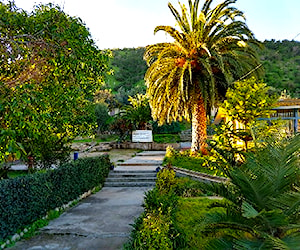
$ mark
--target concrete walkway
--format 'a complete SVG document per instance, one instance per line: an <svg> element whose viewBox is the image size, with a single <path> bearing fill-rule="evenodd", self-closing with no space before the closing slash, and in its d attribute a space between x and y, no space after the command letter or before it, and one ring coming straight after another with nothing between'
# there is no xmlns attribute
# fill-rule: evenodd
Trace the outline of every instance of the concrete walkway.
<svg viewBox="0 0 300 250"><path fill-rule="evenodd" d="M123 244L129 239L129 237L134 221L143 211L142 205L145 192L151 189L146 187L127 187L123 188L113 187L104 187L101 191L83 200L76 206L68 210L58 218L50 222L49 225L40 230L40 234L28 240L24 240L17 242L15 246L9 249L23 249L37 250L56 249L63 250L82 249L86 250L93 249L109 250L122 249ZM164 151L160 152L144 152L116 167L119 170L133 169L138 170L148 168L152 169L157 168L158 160L161 164L164 156Z"/></svg>

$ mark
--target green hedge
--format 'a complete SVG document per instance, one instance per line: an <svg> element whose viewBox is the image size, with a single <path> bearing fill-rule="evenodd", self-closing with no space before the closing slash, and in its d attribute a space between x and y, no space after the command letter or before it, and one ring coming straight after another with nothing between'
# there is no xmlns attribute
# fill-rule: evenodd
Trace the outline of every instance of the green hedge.
<svg viewBox="0 0 300 250"><path fill-rule="evenodd" d="M146 193L144 201L144 212L138 217L133 225L133 229L129 241L125 243L123 249L129 250L134 249L138 250L147 249L186 249L187 244L184 232L179 229L175 221L175 216L177 209L179 197L177 193L179 190L179 185L181 184L175 176L175 172L171 169L164 168L157 173L156 187Z"/></svg>
<svg viewBox="0 0 300 250"><path fill-rule="evenodd" d="M156 134L176 134L181 132L180 123L178 122L173 122L170 124L165 124L161 126L159 126L157 122L154 122L152 126L153 128L153 133Z"/></svg>
<svg viewBox="0 0 300 250"><path fill-rule="evenodd" d="M53 170L49 170L42 173L37 173L12 179L0 181L0 242L4 239L36 221L46 215L48 211L56 208L76 199L82 194L103 183L109 172L110 162L108 155L97 158L87 158L79 159L73 162L65 164Z"/></svg>

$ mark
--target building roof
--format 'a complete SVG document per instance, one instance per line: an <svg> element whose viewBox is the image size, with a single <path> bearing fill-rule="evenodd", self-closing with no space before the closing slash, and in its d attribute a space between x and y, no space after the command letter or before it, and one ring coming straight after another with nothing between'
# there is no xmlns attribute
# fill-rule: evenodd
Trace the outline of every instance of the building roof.
<svg viewBox="0 0 300 250"><path fill-rule="evenodd" d="M275 108L273 109L300 109L300 99L280 99L277 103Z"/></svg>
<svg viewBox="0 0 300 250"><path fill-rule="evenodd" d="M294 99L280 99L278 102L279 106L294 106L299 105L300 107L300 99L296 99L296 98Z"/></svg>

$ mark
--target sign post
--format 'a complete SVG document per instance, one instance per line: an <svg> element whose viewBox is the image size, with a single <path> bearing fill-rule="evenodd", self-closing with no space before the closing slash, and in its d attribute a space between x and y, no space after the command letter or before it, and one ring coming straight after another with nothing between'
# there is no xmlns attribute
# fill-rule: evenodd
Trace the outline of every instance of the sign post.
<svg viewBox="0 0 300 250"><path fill-rule="evenodd" d="M153 139L152 130L134 130L136 131L132 131L132 142L153 142Z"/></svg>

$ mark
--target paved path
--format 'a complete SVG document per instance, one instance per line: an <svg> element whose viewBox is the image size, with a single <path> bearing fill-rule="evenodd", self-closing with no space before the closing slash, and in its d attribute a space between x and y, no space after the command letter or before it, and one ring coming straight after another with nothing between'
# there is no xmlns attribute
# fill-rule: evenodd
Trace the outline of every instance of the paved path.
<svg viewBox="0 0 300 250"><path fill-rule="evenodd" d="M135 218L137 218L143 211L142 205L144 197L144 193L150 189L146 187L128 187L124 188L110 187L104 187L101 191L85 199L76 206L68 210L58 218L50 222L49 225L40 230L40 234L28 240L23 240L17 243L12 249L44 250L49 249L69 250L76 249L92 250L97 249L109 250L122 249L123 244L128 240L132 228L130 224L133 224ZM133 168L137 169L141 168L143 169L147 167L152 168L151 165L157 166L157 161L162 162L164 152L144 152L129 160L124 162L123 166L117 166L116 169L122 169ZM140 163L134 167L134 162ZM156 161L151 163L150 158ZM129 161L130 165L126 165Z"/></svg>

